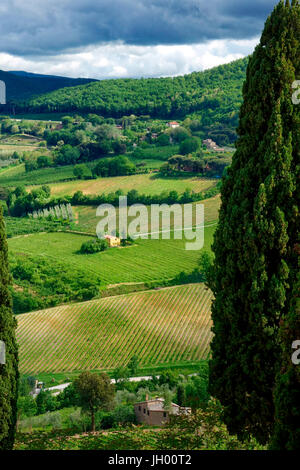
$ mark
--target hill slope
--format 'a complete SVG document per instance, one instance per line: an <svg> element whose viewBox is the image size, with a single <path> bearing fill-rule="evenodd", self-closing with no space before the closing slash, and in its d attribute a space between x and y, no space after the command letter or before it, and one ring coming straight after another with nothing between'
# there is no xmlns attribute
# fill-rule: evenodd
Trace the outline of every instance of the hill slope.
<svg viewBox="0 0 300 470"><path fill-rule="evenodd" d="M114 297L54 308L17 316L18 324L17 337L19 345L20 370L23 373L54 372L80 370L110 369L127 363L133 355L138 355L141 365L156 365L162 363L200 360L208 357L211 334L210 306L212 294L202 283Z"/></svg>
<svg viewBox="0 0 300 470"><path fill-rule="evenodd" d="M77 79L71 78L36 74L32 74L24 72L6 72L0 70L0 80L4 81L6 85L7 98L7 102L14 100L23 100L28 99L34 96L42 94L65 87L73 87L77 85L87 84L93 80L89 79Z"/></svg>
<svg viewBox="0 0 300 470"><path fill-rule="evenodd" d="M96 112L106 116L119 117L132 114L141 115L148 115L167 118L171 116L183 116L196 111L202 114L202 124L207 125L218 122L232 127L236 126L241 99L242 84L244 80L248 58L244 58L203 72L195 72L188 75L171 78L127 79L104 80L73 88L61 89L51 93L29 100L23 110L30 112L70 112L74 111L87 112Z"/></svg>

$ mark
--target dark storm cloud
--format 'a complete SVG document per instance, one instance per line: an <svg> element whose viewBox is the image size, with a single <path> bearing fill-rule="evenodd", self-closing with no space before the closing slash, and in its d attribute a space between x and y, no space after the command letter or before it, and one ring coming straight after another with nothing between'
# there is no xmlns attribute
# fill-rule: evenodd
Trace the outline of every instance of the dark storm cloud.
<svg viewBox="0 0 300 470"><path fill-rule="evenodd" d="M17 55L30 55L35 56L55 54L90 45L119 41L132 45L187 44L199 43L215 39L247 39L252 38L260 33L266 18L276 3L276 0L132 0L44 0L0 0L0 26L1 36L0 51Z"/></svg>

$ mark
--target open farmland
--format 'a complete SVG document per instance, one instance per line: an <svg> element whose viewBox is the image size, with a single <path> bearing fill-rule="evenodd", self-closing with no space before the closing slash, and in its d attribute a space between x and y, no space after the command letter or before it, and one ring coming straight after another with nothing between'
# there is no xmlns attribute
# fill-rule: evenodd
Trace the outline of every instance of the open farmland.
<svg viewBox="0 0 300 470"><path fill-rule="evenodd" d="M161 178L154 174L142 174L140 175L121 176L113 177L99 178L95 180L82 180L50 184L51 192L52 196L59 196L72 195L77 191L81 191L86 195L91 195L114 192L120 189L126 192L134 189L141 193L152 195L159 194L164 191L168 192L175 189L178 193L182 193L188 188L193 191L198 192L204 191L216 185L217 180L209 178L191 177Z"/></svg>
<svg viewBox="0 0 300 470"><path fill-rule="evenodd" d="M54 308L42 311L25 314L18 316L18 325L17 336L20 349L20 369L22 373L52 372L94 369L110 369L127 363L134 354L140 358L141 365L157 365L161 363L172 363L204 359L208 357L211 334L210 304L212 294L202 283L114 297Z"/></svg>
<svg viewBox="0 0 300 470"><path fill-rule="evenodd" d="M78 253L83 242L90 240L90 236L59 232L57 233L39 233L8 239L10 253L21 259L26 255L63 262L67 270L73 269L75 267L83 272L98 275L103 285L113 285L121 283L132 283L171 279L183 272L190 273L197 267L200 251L186 251L185 246L186 240L162 239L154 240L146 239L138 240L132 246L109 249L103 252L91 254L82 254ZM215 224L209 224L205 229L205 241L204 248L210 249L215 228Z"/></svg>
<svg viewBox="0 0 300 470"><path fill-rule="evenodd" d="M7 155L12 154L15 152L21 153L27 151L35 151L39 150L39 142L42 140L32 136L16 134L18 135L9 135L0 139L0 155Z"/></svg>

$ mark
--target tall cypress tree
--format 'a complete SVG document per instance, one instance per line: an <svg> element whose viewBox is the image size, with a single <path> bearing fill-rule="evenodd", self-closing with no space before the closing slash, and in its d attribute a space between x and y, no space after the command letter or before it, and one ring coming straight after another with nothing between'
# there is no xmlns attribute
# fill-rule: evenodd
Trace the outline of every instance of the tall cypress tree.
<svg viewBox="0 0 300 470"><path fill-rule="evenodd" d="M274 427L274 392L276 371L282 352L278 333L283 321L293 308L293 291L298 271L298 252L294 249L299 233L299 167L300 135L299 118L300 106L295 106L292 101L292 84L300 75L300 9L298 0L293 0L292 4L281 0L267 20L260 42L249 61L246 80L243 89L243 103L241 108L236 149L231 166L222 182L220 218L213 245L215 260L208 280L215 297L212 307L214 337L212 343L212 359L210 363L210 391L224 405L224 418L229 430L242 438L252 434L263 444L269 439Z"/></svg>
<svg viewBox="0 0 300 470"><path fill-rule="evenodd" d="M12 448L14 442L16 422L17 410L18 368L18 357L15 336L16 321L13 315L11 298L9 290L9 286L11 279L8 268L7 246L2 209L0 207L0 340L5 343L6 355L5 360L5 364L0 364L0 449L4 450L8 450Z"/></svg>
<svg viewBox="0 0 300 470"><path fill-rule="evenodd" d="M295 340L300 340L300 273L294 287L291 302L291 307L286 317L282 319L280 331L280 339L283 352L276 379L275 398L275 421L274 432L271 442L271 449L276 450L300 450L300 364L295 363L291 358L292 352L296 353L297 358L299 355L298 351L293 351L291 347ZM299 246L296 245L295 249L300 253Z"/></svg>

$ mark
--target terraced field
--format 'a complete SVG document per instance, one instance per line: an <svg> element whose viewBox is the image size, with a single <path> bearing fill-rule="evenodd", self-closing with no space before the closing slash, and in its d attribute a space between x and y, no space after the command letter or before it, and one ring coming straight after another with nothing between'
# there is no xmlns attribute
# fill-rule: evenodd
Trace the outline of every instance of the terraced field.
<svg viewBox="0 0 300 470"><path fill-rule="evenodd" d="M18 321L17 339L19 344L20 366L21 373L34 374L45 372L55 372L81 370L111 369L127 363L133 355L138 355L141 365L155 365L200 360L208 357L210 340L212 336L211 329L210 306L212 294L202 283L107 298L20 315L17 317Z"/></svg>

